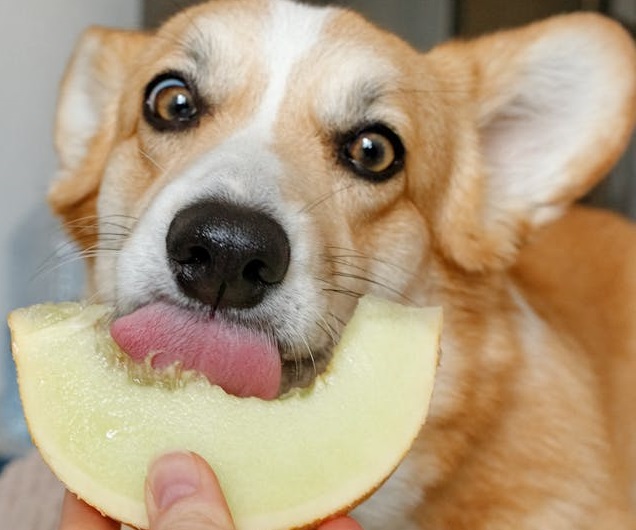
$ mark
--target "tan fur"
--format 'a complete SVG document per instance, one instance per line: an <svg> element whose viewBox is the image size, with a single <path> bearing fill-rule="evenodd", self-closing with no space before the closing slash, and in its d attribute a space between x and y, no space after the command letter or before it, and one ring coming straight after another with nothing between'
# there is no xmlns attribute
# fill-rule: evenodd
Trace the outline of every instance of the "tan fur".
<svg viewBox="0 0 636 530"><path fill-rule="evenodd" d="M271 149L285 165L277 183L283 200L303 212L314 253L305 273L332 287L323 294L329 319L346 322L356 300L342 294L372 292L414 304L441 304L445 311L444 353L429 419L407 462L409 487L418 492L418 504L383 525L393 529L635 529L632 498L636 475L636 422L631 409L636 393L636 332L632 327L636 306L636 231L629 223L609 214L578 208L553 223L571 203L586 193L613 165L625 147L636 119L636 51L628 36L614 23L590 14L566 16L473 41L449 43L423 55L349 11L335 11L325 27L320 43L294 66L273 127ZM267 0L219 1L203 4L171 20L156 36L91 29L80 44L63 85L57 139L63 174L51 191L50 203L85 250L99 243L98 229L85 219L142 215L160 192L194 163L248 123L264 98L268 75L254 49L270 4ZM567 137L573 152L553 148L560 172L531 185L502 182L498 164L507 162L499 130L517 117L515 102L535 99L521 88L541 84L527 74L546 71L570 91L570 79L560 79L543 45L559 54L562 42L574 42L582 35L594 45L587 51L604 71L587 85L578 78L576 88L596 107ZM164 68L193 61L183 49L196 40L215 72L206 72L205 94L213 103L197 130L170 136L157 135L140 117L144 84ZM378 186L355 180L335 159L332 133L374 119L390 122L404 141L407 157L403 175ZM67 115L80 79L95 82L97 116L94 131L77 126ZM102 292L115 282L114 270L90 263L93 287ZM589 108L563 110L573 121ZM358 95L371 85L379 88L361 102ZM383 507L382 493L369 501Z"/></svg>
<svg viewBox="0 0 636 530"><path fill-rule="evenodd" d="M636 330L634 326L636 277L636 232L632 224L614 214L597 210L576 208L548 229L541 231L521 255L515 271L515 276L524 293L545 319L551 322L560 333L575 338L580 349L592 366L597 379L593 384L597 388L618 460L618 469L634 496L633 481L636 470L636 423L632 408L636 398L634 347L636 343Z"/></svg>

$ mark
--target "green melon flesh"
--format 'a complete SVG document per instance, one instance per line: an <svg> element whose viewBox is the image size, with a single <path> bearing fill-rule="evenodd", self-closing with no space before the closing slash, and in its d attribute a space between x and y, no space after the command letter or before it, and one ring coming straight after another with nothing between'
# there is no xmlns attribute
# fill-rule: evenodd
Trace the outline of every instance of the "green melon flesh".
<svg viewBox="0 0 636 530"><path fill-rule="evenodd" d="M442 316L438 308L411 308L365 296L345 330L328 369L309 390L295 391L275 401L233 397L198 377L177 388L135 383L122 365L112 361L114 345L104 323L110 311L107 307L72 303L40 305L14 311L9 318L22 401L32 437L49 466L71 491L110 517L141 529L148 526L144 503L144 482L149 462L158 455L173 450L190 450L202 455L212 466L218 475L239 530L280 530L303 527L350 508L377 488L398 465L419 432L427 414L437 363Z"/></svg>

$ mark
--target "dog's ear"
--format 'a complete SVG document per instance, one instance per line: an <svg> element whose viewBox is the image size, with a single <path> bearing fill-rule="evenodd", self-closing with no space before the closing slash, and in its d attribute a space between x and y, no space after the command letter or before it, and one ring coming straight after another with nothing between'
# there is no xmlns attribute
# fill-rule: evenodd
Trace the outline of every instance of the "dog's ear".
<svg viewBox="0 0 636 530"><path fill-rule="evenodd" d="M60 161L60 171L49 192L49 203L54 211L66 222L68 230L83 247L94 243L96 235L92 226L96 212L96 201L106 156L110 151L117 125L117 108L122 89L147 38L145 34L138 32L91 28L84 33L77 45L63 80L58 105L55 132L55 142ZM86 223L74 222L85 218Z"/></svg>
<svg viewBox="0 0 636 530"><path fill-rule="evenodd" d="M636 120L636 51L631 37L616 23L592 13L556 17L521 29L503 32L472 41L452 43L433 51L431 55L452 85L451 96L463 99L455 105L461 115L458 119L454 169L436 220L439 243L445 254L465 269L480 270L506 267L514 261L518 249L534 228L559 216L568 205L585 194L608 172L624 150Z"/></svg>

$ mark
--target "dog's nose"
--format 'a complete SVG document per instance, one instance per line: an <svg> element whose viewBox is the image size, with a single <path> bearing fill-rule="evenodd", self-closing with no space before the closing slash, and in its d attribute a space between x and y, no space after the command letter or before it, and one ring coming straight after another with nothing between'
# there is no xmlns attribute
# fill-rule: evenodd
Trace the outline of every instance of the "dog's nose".
<svg viewBox="0 0 636 530"><path fill-rule="evenodd" d="M177 282L187 296L213 307L249 308L257 305L272 288L283 280L289 266L290 252L289 240L282 226L268 214L246 207L219 201L206 201L193 204L178 212L170 225L166 240L167 255Z"/></svg>

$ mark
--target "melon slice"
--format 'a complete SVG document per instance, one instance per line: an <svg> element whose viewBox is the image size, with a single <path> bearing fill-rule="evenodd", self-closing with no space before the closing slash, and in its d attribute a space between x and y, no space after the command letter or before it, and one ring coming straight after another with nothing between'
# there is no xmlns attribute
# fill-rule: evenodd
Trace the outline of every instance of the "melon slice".
<svg viewBox="0 0 636 530"><path fill-rule="evenodd" d="M22 402L32 437L49 466L71 491L110 517L141 529L148 525L144 504L144 482L149 461L164 452L187 449L202 455L212 466L218 475L239 530L277 530L306 527L335 514L343 513L373 492L398 465L416 437L426 417L438 361L441 309L410 308L365 296L344 331L329 368L309 389L293 391L273 401L233 396L197 377L175 387L135 382L123 365L113 362L115 346L105 324L110 312L107 307L69 303L35 306L13 312L9 318Z"/></svg>

